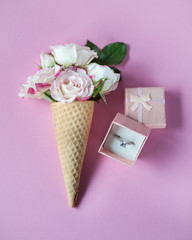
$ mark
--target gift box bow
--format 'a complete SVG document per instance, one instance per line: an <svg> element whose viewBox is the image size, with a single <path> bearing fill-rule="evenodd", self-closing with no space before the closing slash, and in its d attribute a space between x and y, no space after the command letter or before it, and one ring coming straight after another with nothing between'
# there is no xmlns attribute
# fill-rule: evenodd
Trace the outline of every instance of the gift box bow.
<svg viewBox="0 0 192 240"><path fill-rule="evenodd" d="M142 117L143 108L147 110L147 111L151 111L153 107L150 103L151 102L165 103L165 99L155 99L151 98L151 96L150 92L143 93L143 89L142 88L138 88L138 94L130 94L130 99L127 99L127 101L134 103L130 108L132 112L138 110L138 122L142 123L143 122Z"/></svg>
<svg viewBox="0 0 192 240"><path fill-rule="evenodd" d="M148 102L151 100L150 93L146 93L144 94L139 96L135 94L130 94L130 102L132 102L135 104L131 107L131 111L133 111L133 112L137 110L140 104L144 105L142 106L145 107L149 112L152 108L152 107Z"/></svg>

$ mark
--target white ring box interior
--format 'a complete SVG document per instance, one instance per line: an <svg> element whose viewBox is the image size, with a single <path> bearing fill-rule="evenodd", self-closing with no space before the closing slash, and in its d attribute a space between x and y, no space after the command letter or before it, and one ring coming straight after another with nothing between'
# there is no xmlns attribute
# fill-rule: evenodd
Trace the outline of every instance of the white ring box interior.
<svg viewBox="0 0 192 240"><path fill-rule="evenodd" d="M99 149L99 153L114 159L122 162L132 167L137 159L150 133L150 128L147 127L142 124L135 121L119 113L118 113L112 122L104 139ZM120 146L123 142L119 139L115 138L115 134L120 136L123 140L130 141L134 142L134 145L130 145L126 144L126 147Z"/></svg>

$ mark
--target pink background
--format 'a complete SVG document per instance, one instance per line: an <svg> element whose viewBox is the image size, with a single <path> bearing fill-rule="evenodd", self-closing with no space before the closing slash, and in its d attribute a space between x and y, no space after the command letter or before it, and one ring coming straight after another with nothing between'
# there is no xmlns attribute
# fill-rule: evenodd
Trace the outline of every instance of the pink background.
<svg viewBox="0 0 192 240"><path fill-rule="evenodd" d="M1 91L0 98L1 102L0 135L0 240L52 240L75 239L84 240L97 239L171 240L192 240L192 234L192 150L191 146L192 114L191 110L192 64L192 0L129 0L107 1L102 0L92 1L64 1L60 0L50 1L27 1L23 0L15 1L6 0L0 2L0 22L1 36L0 41ZM28 99L23 100L18 97L19 85L38 69L35 63L39 63L39 55L42 50L47 50L50 45L73 42L84 44L88 38L102 47L110 42L123 41L130 45L130 54L129 61L123 63L120 67L122 71L122 80L117 91L107 97L108 105L101 103L96 106L81 181L78 207L74 210L68 207L63 178L56 147L54 131L50 107L48 102ZM143 86L164 86L166 90L167 129L163 130L153 130L138 160L132 169L122 164L101 155L97 152L111 122L117 112L123 113L123 93L125 87L140 87Z"/></svg>

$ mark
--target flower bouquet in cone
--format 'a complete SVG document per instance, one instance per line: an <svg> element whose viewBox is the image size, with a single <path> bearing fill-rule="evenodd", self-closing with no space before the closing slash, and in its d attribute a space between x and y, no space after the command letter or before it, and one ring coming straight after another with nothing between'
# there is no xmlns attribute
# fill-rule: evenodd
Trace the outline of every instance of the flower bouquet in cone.
<svg viewBox="0 0 192 240"><path fill-rule="evenodd" d="M81 172L83 164L94 108L94 103L102 99L106 102L105 95L117 88L120 77L120 71L114 65L120 64L123 60L127 52L127 48L126 44L119 42L112 43L106 46L100 51L96 45L87 40L86 46L82 46L75 44L71 44L51 46L50 53L42 52L40 56L41 64L37 73L29 77L26 83L22 84L19 94L19 97L42 98L51 102L51 107L53 118L57 145L65 182L69 205L74 208L77 198Z"/></svg>

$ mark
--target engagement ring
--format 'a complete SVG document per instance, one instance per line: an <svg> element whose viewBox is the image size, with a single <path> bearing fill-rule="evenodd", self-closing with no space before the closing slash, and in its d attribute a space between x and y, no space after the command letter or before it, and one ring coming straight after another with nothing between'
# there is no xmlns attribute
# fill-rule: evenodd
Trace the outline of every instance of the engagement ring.
<svg viewBox="0 0 192 240"><path fill-rule="evenodd" d="M134 145L136 144L132 141L129 141L124 139L120 136L116 134L114 134L114 137L120 141L121 141L120 147L121 146L125 148L126 148L126 145Z"/></svg>

